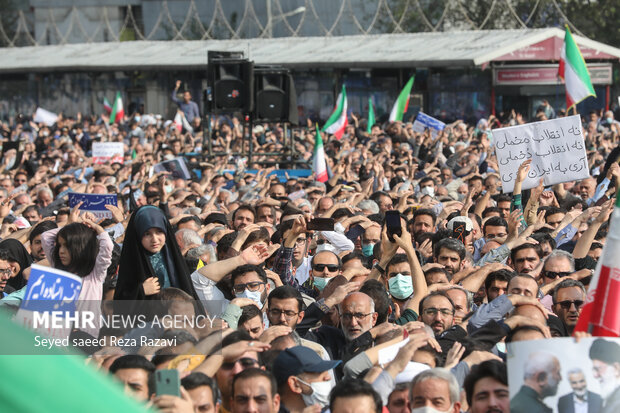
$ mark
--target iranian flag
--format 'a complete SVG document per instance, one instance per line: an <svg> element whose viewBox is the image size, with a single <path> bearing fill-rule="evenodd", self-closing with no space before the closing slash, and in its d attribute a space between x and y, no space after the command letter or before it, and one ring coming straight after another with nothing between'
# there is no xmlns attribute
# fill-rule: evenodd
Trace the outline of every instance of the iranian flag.
<svg viewBox="0 0 620 413"><path fill-rule="evenodd" d="M574 331L588 332L595 336L605 336L620 337L620 258L617 253L620 249L620 193L618 193L610 224L608 235L596 269L591 281L586 299Z"/></svg>
<svg viewBox="0 0 620 413"><path fill-rule="evenodd" d="M317 123L316 125L316 131L315 144L313 154L313 170L315 174L317 181L324 182L328 181L328 175L326 162L325 155L322 138Z"/></svg>
<svg viewBox="0 0 620 413"><path fill-rule="evenodd" d="M372 98L369 98L369 111L368 118L367 133L370 134L372 130L372 128L376 122L374 110L372 100Z"/></svg>
<svg viewBox="0 0 620 413"><path fill-rule="evenodd" d="M558 76L565 82L566 94L566 105L567 111L575 105L590 96L596 96L585 61L567 25L566 27L564 44L561 52L561 56L559 64Z"/></svg>
<svg viewBox="0 0 620 413"><path fill-rule="evenodd" d="M120 123L124 117L124 112L122 100L120 92L117 92L113 107L112 108L110 116L110 124L116 123Z"/></svg>
<svg viewBox="0 0 620 413"><path fill-rule="evenodd" d="M112 107L110 103L105 96L103 99L103 106L106 112L109 114L112 112Z"/></svg>
<svg viewBox="0 0 620 413"><path fill-rule="evenodd" d="M392 108L389 119L390 122L398 121L402 121L405 112L407 111L409 102L410 95L414 80L414 76L412 76L407 83L400 93L397 99Z"/></svg>
<svg viewBox="0 0 620 413"><path fill-rule="evenodd" d="M334 135L337 139L341 139L348 121L347 118L347 99L345 86L343 83L342 89L337 99L337 103L333 113L331 115L321 130L322 131Z"/></svg>

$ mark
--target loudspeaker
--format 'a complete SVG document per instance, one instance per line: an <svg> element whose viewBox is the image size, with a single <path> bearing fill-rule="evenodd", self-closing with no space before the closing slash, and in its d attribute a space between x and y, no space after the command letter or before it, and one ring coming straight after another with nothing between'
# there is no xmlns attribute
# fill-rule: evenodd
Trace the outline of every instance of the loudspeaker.
<svg viewBox="0 0 620 413"><path fill-rule="evenodd" d="M243 59L231 59L224 58L220 59L214 59L209 61L208 72L209 83L211 84L212 102L210 111L217 113L224 112L237 112L250 113L253 108L253 62Z"/></svg>
<svg viewBox="0 0 620 413"><path fill-rule="evenodd" d="M288 122L294 125L298 125L298 117L295 88L293 80L288 69L277 67L254 67L255 103L254 120L260 122Z"/></svg>

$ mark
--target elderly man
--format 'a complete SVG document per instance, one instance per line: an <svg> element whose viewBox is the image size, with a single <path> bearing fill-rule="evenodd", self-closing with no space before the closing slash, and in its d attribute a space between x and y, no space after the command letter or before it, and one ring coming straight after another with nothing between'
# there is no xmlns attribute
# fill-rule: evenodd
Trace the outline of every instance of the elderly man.
<svg viewBox="0 0 620 413"><path fill-rule="evenodd" d="M456 379L449 370L441 368L434 368L425 371L415 376L411 383L409 400L412 413L419 411L434 411L446 413L459 413L461 405L460 400L460 387Z"/></svg>
<svg viewBox="0 0 620 413"><path fill-rule="evenodd" d="M599 381L601 394L604 400L603 408L600 413L616 413L620 411L620 344L600 338L598 338L591 344L589 355L592 361L594 378Z"/></svg>
<svg viewBox="0 0 620 413"><path fill-rule="evenodd" d="M524 368L524 383L520 390L512 399L510 403L510 409L511 413L551 413L552 409L546 405L542 400L546 397L556 395L559 384L562 378L559 360L550 353L540 351L531 353L525 363Z"/></svg>
<svg viewBox="0 0 620 413"><path fill-rule="evenodd" d="M572 392L561 397L558 402L558 412L580 412L589 413L600 412L602 405L602 398L596 393L588 391L586 380L584 373L580 368L575 368L568 371L568 379L573 392Z"/></svg>

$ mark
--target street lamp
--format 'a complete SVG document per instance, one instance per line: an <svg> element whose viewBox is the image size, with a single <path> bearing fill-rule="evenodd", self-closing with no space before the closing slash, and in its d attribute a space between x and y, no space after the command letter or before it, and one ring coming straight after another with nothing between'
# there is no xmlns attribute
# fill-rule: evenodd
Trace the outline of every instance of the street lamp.
<svg viewBox="0 0 620 413"><path fill-rule="evenodd" d="M271 0L266 0L267 23L264 29L264 33L266 34L266 37L273 38L273 31L272 33L273 26L273 22L277 20L286 18L298 14L303 13L307 10L303 5L290 12L284 13L274 17L272 15Z"/></svg>

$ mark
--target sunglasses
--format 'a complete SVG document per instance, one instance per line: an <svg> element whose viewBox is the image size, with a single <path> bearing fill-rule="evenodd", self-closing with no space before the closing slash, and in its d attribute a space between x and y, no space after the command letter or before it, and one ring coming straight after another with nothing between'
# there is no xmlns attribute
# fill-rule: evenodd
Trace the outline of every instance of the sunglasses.
<svg viewBox="0 0 620 413"><path fill-rule="evenodd" d="M326 268L327 268L329 272L335 272L339 270L340 269L338 265L336 264L315 264L311 267L315 270L321 272Z"/></svg>
<svg viewBox="0 0 620 413"><path fill-rule="evenodd" d="M556 303L556 304L560 305L564 310L569 310L574 303L576 309L579 309L584 303L584 301L580 300L567 300Z"/></svg>
<svg viewBox="0 0 620 413"><path fill-rule="evenodd" d="M257 361L251 358L242 358L234 362L228 362L222 363L221 368L225 370L231 370L238 363L240 363L243 368L244 369L256 366L258 363Z"/></svg>
<svg viewBox="0 0 620 413"><path fill-rule="evenodd" d="M545 275L546 277L551 279L555 279L558 277L563 278L573 273L571 272L559 272L545 271Z"/></svg>

